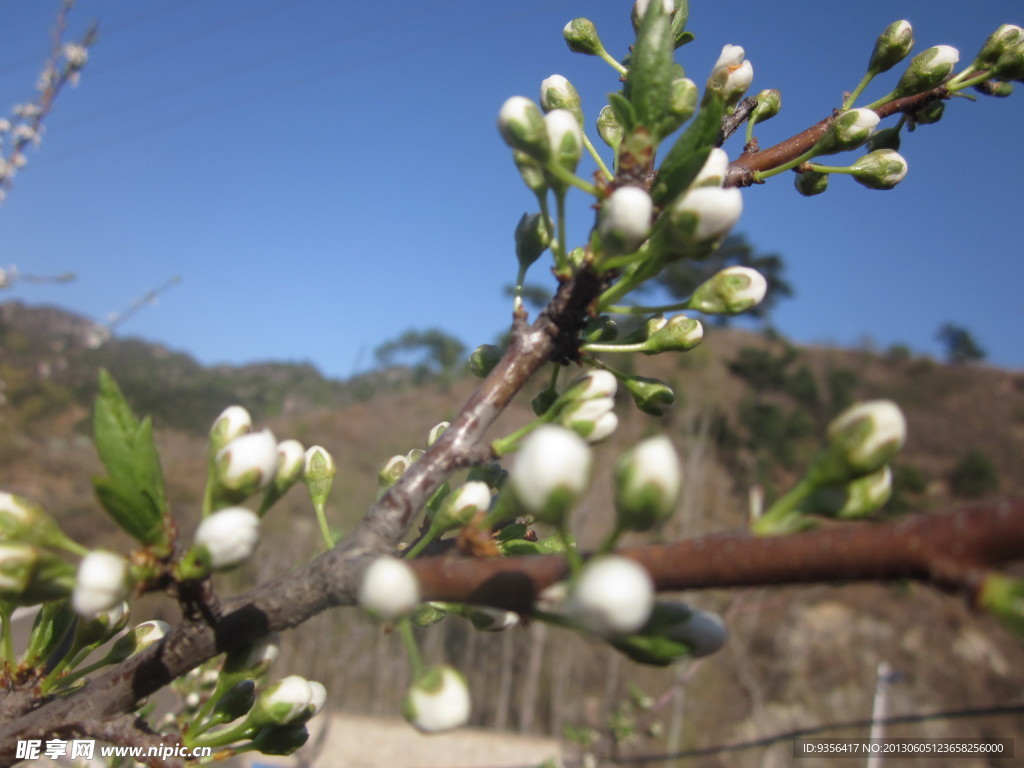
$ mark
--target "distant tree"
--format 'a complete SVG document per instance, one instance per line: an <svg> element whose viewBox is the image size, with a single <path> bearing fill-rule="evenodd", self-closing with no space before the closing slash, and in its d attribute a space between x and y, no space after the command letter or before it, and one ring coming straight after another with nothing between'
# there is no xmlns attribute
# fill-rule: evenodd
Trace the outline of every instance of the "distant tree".
<svg viewBox="0 0 1024 768"><path fill-rule="evenodd" d="M759 254L743 234L730 234L715 253L703 261L683 259L668 265L651 283L661 286L673 297L682 299L690 296L699 285L724 268L732 266L745 266L755 269L765 277L768 287L764 300L757 306L745 312L744 316L756 318L763 323L767 323L772 311L780 299L793 296L793 287L784 277L785 263L779 254ZM730 317L719 315L714 318L715 323L726 325Z"/></svg>
<svg viewBox="0 0 1024 768"><path fill-rule="evenodd" d="M381 366L408 365L413 369L414 377L417 381L423 381L437 375L448 381L466 357L466 348L459 339L435 327L423 331L411 329L405 332L398 337L382 344L375 349L375 357Z"/></svg>
<svg viewBox="0 0 1024 768"><path fill-rule="evenodd" d="M998 473L991 459L986 455L978 450L972 449L966 453L960 461L949 474L949 481L952 492L957 496L968 498L981 498L997 490L999 486Z"/></svg>
<svg viewBox="0 0 1024 768"><path fill-rule="evenodd" d="M938 331L937 338L944 347L946 362L956 365L965 364L982 360L987 356L985 350L977 344L971 333L965 327L946 322Z"/></svg>

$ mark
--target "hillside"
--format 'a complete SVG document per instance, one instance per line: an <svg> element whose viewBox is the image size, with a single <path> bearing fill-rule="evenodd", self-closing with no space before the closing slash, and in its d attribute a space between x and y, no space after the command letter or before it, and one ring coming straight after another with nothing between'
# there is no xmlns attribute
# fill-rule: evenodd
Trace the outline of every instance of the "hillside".
<svg viewBox="0 0 1024 768"><path fill-rule="evenodd" d="M605 713L616 712L620 732L631 721L639 734L650 726L651 735L621 749L627 756L740 742L798 728L869 717L878 662L887 660L902 676L892 687L893 715L1024 703L1024 644L961 602L920 586L888 585L738 590L687 595L684 599L725 614L734 634L725 651L698 664L657 671L634 666L599 645L537 623L496 636L477 634L453 618L425 636L425 655L458 663L472 682L477 725L560 735L570 726L578 743L603 732L594 749L610 749ZM584 545L598 540L610 510L609 470L619 450L661 422L683 452L687 486L680 514L662 534L669 538L742 528L749 486L760 484L770 496L788 483L817 444L830 416L852 399L889 397L906 410L910 437L897 466L898 497L885 514L940 509L974 497L1022 495L1024 485L1024 374L983 367L950 367L906 354L791 346L787 342L737 330L710 329L704 346L685 356L640 359L636 372L671 382L680 402L660 421L641 414L624 398L619 434L598 452L597 483L576 515ZM113 527L101 524L88 480L99 468L89 441L89 406L98 367L108 367L140 413L153 412L172 505L186 533L198 519L205 460L203 435L213 417L228 404L241 403L278 436L328 447L339 465L331 511L333 524L348 530L375 496L377 470L389 456L421 445L430 426L453 415L472 390L473 379L412 388L397 370L355 383L327 380L309 365L265 364L256 366L203 368L186 355L125 338L89 348L90 323L61 311L13 304L0 305L0 488L35 498L71 532L88 543L118 546ZM332 683L334 706L353 713L394 714L407 673L399 642L347 610L319 617L297 632L281 668ZM250 578L265 579L318 551L313 515L297 489L267 521L263 547L246 574L227 576L219 588L228 593ZM901 725L893 735L1024 737L1024 723L1019 715ZM704 758L700 766L790 765L791 742ZM495 436L531 419L526 397L503 416ZM659 704L655 713L630 705L630 680ZM981 766L987 762L961 758L929 765ZM955 472L973 454L973 475ZM866 736L864 728L821 735Z"/></svg>

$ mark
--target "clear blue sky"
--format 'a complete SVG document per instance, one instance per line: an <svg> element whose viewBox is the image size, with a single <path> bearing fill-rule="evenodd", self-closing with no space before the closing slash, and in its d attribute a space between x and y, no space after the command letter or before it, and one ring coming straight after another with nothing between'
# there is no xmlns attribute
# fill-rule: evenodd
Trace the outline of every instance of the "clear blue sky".
<svg viewBox="0 0 1024 768"><path fill-rule="evenodd" d="M311 361L328 375L345 376L372 363L372 348L410 327L438 326L472 345L492 341L508 322L510 307L500 289L515 276L512 230L521 214L534 206L495 127L496 112L511 94L537 96L541 79L558 72L577 84L591 120L618 83L612 70L595 58L569 53L560 35L564 23L579 15L593 19L612 55L622 56L631 36L628 1L586 0L336 2L331 0L80 0L72 16L72 32L97 19L102 34L78 87L60 97L44 138L0 209L0 266L15 264L25 273L77 272L78 281L64 286L21 286L0 295L36 304L56 304L100 320L176 274L184 280L118 330L191 353L203 362ZM746 192L740 227L760 251L782 254L797 295L775 314L779 329L799 341L854 344L869 336L882 347L898 342L937 356L936 329L947 320L968 326L996 364L1024 368L1020 182L1024 86L1010 98L951 102L943 121L904 137L910 176L893 192L868 191L846 178L835 178L827 195L799 198L787 174ZM764 147L825 116L860 79L876 35L891 21L905 17L914 24L918 50L940 42L956 46L966 63L1000 22L1024 23L1020 0L863 0L859 2L691 2L690 28L698 40L677 53L689 76L701 84L724 43L743 45L756 70L753 91L774 86L783 92L783 113L757 132ZM31 97L59 0L0 0L0 112ZM579 243L591 224L584 205L572 222ZM895 81L898 69L867 92L881 96ZM725 145L736 156L741 139ZM547 279L539 263L532 279Z"/></svg>

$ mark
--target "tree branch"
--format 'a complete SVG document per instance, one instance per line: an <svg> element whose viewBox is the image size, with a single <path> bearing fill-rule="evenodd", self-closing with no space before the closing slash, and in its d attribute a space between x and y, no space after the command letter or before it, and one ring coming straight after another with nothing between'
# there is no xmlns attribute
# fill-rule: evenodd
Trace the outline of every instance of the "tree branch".
<svg viewBox="0 0 1024 768"><path fill-rule="evenodd" d="M798 157L811 149L826 132L833 121L840 113L836 112L797 134L769 148L754 152L745 152L730 164L724 186L748 187L755 183L753 173L777 167ZM912 113L928 103L937 100L951 98L947 88L943 85L927 91L885 103L874 111L882 118L901 113ZM970 74L971 78L982 73L978 72Z"/></svg>
<svg viewBox="0 0 1024 768"><path fill-rule="evenodd" d="M722 534L667 544L624 549L619 552L642 564L652 577L657 590L662 591L788 584L917 579L973 599L987 570L1004 562L1024 559L1024 498L970 507L946 513L921 514L886 523L844 523L794 535L758 539L746 533ZM526 612L545 588L566 577L569 568L561 555L513 559L432 558L413 561L424 598L449 602L470 602Z"/></svg>

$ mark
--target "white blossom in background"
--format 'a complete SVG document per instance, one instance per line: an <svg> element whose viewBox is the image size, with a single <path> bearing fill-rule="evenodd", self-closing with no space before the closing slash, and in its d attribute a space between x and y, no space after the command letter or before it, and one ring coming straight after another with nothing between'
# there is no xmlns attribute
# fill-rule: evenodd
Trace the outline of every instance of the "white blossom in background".
<svg viewBox="0 0 1024 768"><path fill-rule="evenodd" d="M401 618L415 611L421 602L419 583L415 575L405 561L389 556L383 556L371 563L364 573L358 592L358 602L361 607L376 618L387 621Z"/></svg>
<svg viewBox="0 0 1024 768"><path fill-rule="evenodd" d="M653 607L654 591L653 582L645 569L633 560L617 555L606 555L595 558L586 563L576 583L571 587L566 606L567 615L587 629L601 635L616 635L627 634L639 630L647 620Z"/></svg>
<svg viewBox="0 0 1024 768"><path fill-rule="evenodd" d="M461 727L468 722L471 712L471 703L468 687L464 678L459 672L450 666L445 665L432 667L414 681L407 691L402 703L402 710L406 720L419 730L428 733L442 732Z"/></svg>
<svg viewBox="0 0 1024 768"><path fill-rule="evenodd" d="M591 452L586 442L571 430L555 425L542 425L524 440L510 478L511 486L516 496L528 512L548 522L557 522L563 518L569 507L588 487L592 460Z"/></svg>

